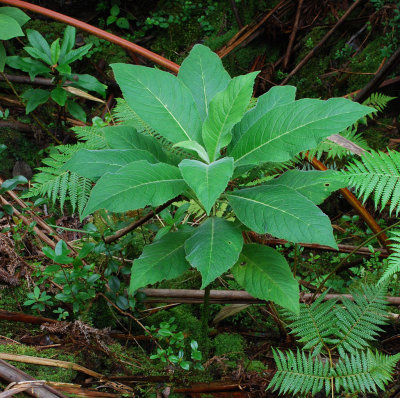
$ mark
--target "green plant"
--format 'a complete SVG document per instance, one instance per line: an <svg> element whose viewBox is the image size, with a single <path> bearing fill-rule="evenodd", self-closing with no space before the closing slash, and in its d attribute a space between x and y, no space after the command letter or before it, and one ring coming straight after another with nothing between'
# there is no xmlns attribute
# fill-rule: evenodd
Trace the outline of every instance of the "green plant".
<svg viewBox="0 0 400 398"><path fill-rule="evenodd" d="M190 357L192 361L185 359L185 337L182 331L177 332L177 326L174 324L175 318L171 317L168 322L161 322L159 328L157 329L153 326L149 328L149 332L155 332L153 335L159 343L156 353L151 355L150 359L155 360L157 359L166 364L169 363L180 366L183 370L190 370L191 366L195 369L200 370L204 369L201 363L202 358L202 354L198 349L198 345L197 341L193 340L190 341L190 349L191 347Z"/></svg>
<svg viewBox="0 0 400 398"><path fill-rule="evenodd" d="M51 300L51 296L47 295L46 291L40 292L39 286L35 286L33 292L31 293L32 292L27 293L28 301L27 299L24 303L25 306L31 306L33 310L34 309L38 309L40 311L44 311L46 305L52 305L53 303Z"/></svg>
<svg viewBox="0 0 400 398"><path fill-rule="evenodd" d="M93 265L83 264L82 260L92 251L95 244L91 243L86 244L75 259L69 256L70 252L65 242L61 240L56 244L55 251L49 247L43 247L43 253L55 263L47 266L43 269L39 269L37 275L39 278L38 282L42 283L47 279L51 277L53 281L59 284L63 287L62 291L54 296L54 299L60 302L72 304L73 311L77 313L85 309L88 301L94 298L96 294L96 284L101 284L100 280L100 275L95 272ZM60 317L65 318L69 313L57 310ZM34 304L29 299L24 305L29 305ZM51 304L47 302L46 305Z"/></svg>
<svg viewBox="0 0 400 398"><path fill-rule="evenodd" d="M116 1L114 3L110 9L110 14L107 19L106 21L107 25L112 25L110 24L116 23L117 26L123 29L129 29L130 24L127 18L119 16L120 12L120 8Z"/></svg>
<svg viewBox="0 0 400 398"><path fill-rule="evenodd" d="M364 285L362 291L351 291L354 302L344 297L339 305L336 300L330 300L323 302L326 293L322 295L312 304L301 304L300 315L286 314L291 331L304 346L302 350L283 352L278 349L273 349L273 354L277 367L277 371L270 383L269 387L280 393L300 394L304 396L312 392L313 396L324 389L327 396L340 392L361 393L373 392L377 394L377 389L382 389L391 379L394 368L400 357L400 353L392 356L372 351L369 343L374 340L382 330L380 326L387 322L386 313L386 286L370 286ZM332 356L336 351L340 359L334 360Z"/></svg>
<svg viewBox="0 0 400 398"><path fill-rule="evenodd" d="M4 112L0 110L0 119L6 120L8 118L9 114L9 110L7 107Z"/></svg>
<svg viewBox="0 0 400 398"><path fill-rule="evenodd" d="M284 257L272 248L255 244L243 244L242 232L249 228L259 233L266 233L295 242L318 243L336 247L329 219L317 206L334 190L341 186L334 172L305 172L290 170L278 178L255 187L245 188L238 183L237 177L266 162L285 162L302 151L314 146L327 136L341 131L372 111L372 109L342 98L328 100L306 99L295 101L295 88L290 86L274 88L258 99L256 106L247 112L257 72L231 79L223 67L219 57L204 46L196 45L183 63L177 77L165 72L140 66L117 64L112 65L115 77L121 88L127 102L135 114L156 132L155 136L141 134L132 126L111 126L103 129L108 149L95 151L80 149L63 167L96 182L82 215L82 218L99 209L119 213L162 204L181 195L184 200L193 200L202 207L205 215L197 228L187 225L175 232L169 233L145 247L142 255L133 262L130 290L131 295L140 287L165 279L175 278L191 266L198 269L202 276L202 288L207 287L217 277L230 269L239 283L255 297L273 301L295 312L299 312L299 288ZM227 203L227 212L220 217L216 215L217 203ZM180 155L170 158L163 148L164 141ZM314 182L318 174L318 183Z"/></svg>
<svg viewBox="0 0 400 398"><path fill-rule="evenodd" d="M21 28L30 18L23 11L18 8L10 7L0 7L0 72L4 72L4 69L6 61L6 50L2 42L16 37L23 36L24 34Z"/></svg>
<svg viewBox="0 0 400 398"><path fill-rule="evenodd" d="M38 75L52 78L55 86L51 91L40 89L28 89L21 96L26 102L26 113L28 114L42 104L46 103L50 98L61 107L65 107L72 116L82 121L86 121L86 116L83 109L71 96L79 96L94 99L83 90L93 91L105 97L105 92L106 86L99 82L95 77L85 74L78 74L72 73L70 64L77 60L82 58L91 48L92 44L87 44L77 49L73 49L75 42L75 35L76 31L74 27L69 26L65 29L63 41L60 44L60 39L55 40L50 46L38 31L32 30L27 30L27 37L31 46L24 47L24 50L32 57L9 56L5 59L8 66L29 73L32 80ZM71 82L66 84L67 80Z"/></svg>

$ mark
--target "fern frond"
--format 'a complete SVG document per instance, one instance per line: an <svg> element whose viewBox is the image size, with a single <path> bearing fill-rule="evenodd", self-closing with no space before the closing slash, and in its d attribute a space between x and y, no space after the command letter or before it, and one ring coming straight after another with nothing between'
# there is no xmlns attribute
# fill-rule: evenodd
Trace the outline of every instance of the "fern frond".
<svg viewBox="0 0 400 398"><path fill-rule="evenodd" d="M100 149L93 146L95 142L99 143L101 142L90 139L85 142L79 142L74 145L63 145L55 147L53 153L47 158L42 161L45 166L37 168L38 173L35 174L32 180L32 186L28 192L23 196L26 198L37 196L46 196L50 198L54 204L58 199L62 208L66 200L70 200L74 212L77 206L80 213L83 209L88 199L92 184L90 180L84 177L80 177L74 173L61 168L79 149Z"/></svg>
<svg viewBox="0 0 400 398"><path fill-rule="evenodd" d="M390 246L392 251L388 258L388 265L382 276L378 282L378 284L384 283L389 280L392 276L400 271L400 230L397 229L390 232L390 237L389 239L391 243Z"/></svg>
<svg viewBox="0 0 400 398"><path fill-rule="evenodd" d="M372 151L364 154L360 160L355 160L347 166L348 171L343 171L343 174L351 186L355 188L359 196L363 196L363 203L374 192L373 198L376 208L379 204L383 209L390 200L390 212L396 209L396 215L399 211L400 193L400 152L390 151L387 154L380 151Z"/></svg>
<svg viewBox="0 0 400 398"><path fill-rule="evenodd" d="M392 356L385 355L378 352L374 354L370 349L366 353L363 351L357 351L350 355L345 355L340 358L333 371L334 375L335 391L339 392L342 388L347 391L354 393L367 392L377 392L377 387L384 390L385 386L392 378L394 367L400 358L400 353Z"/></svg>
<svg viewBox="0 0 400 398"><path fill-rule="evenodd" d="M338 319L337 326L337 334L339 341L335 347L342 357L347 351L353 354L359 349L364 349L369 346L370 341L375 340L378 333L383 330L377 325L383 325L387 323L386 313L387 314L386 285L363 285L362 291L351 291L354 302L344 296L342 299L342 306L337 306L335 313Z"/></svg>
<svg viewBox="0 0 400 398"><path fill-rule="evenodd" d="M363 102L363 105L370 106L374 108L379 112L383 111L387 106L388 102L389 102L397 97L390 97L378 92L374 93ZM371 114L370 117L374 117L374 113Z"/></svg>
<svg viewBox="0 0 400 398"><path fill-rule="evenodd" d="M273 354L277 368L276 372L267 389L273 388L273 392L279 390L279 394L284 394L289 393L294 394L306 394L311 392L313 396L324 388L327 395L331 389L332 380L330 367L327 361L323 361L319 358L312 358L312 355L308 356L302 351L297 350L296 355L292 351L288 351L285 356L279 349L272 349Z"/></svg>
<svg viewBox="0 0 400 398"><path fill-rule="evenodd" d="M288 311L284 311L284 318L291 322L290 326L292 334L295 334L299 342L305 343L304 349L313 349L313 357L319 354L324 346L328 344L337 344L339 339L335 338L336 326L336 318L332 315L337 300L330 300L323 302L324 298L328 291L318 297L311 305L302 303L300 306L300 312L297 316Z"/></svg>

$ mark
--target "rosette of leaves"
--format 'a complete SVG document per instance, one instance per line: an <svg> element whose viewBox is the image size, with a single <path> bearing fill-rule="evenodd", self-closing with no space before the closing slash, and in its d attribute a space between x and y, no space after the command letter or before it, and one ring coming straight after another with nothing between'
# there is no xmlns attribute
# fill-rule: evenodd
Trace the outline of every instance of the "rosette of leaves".
<svg viewBox="0 0 400 398"><path fill-rule="evenodd" d="M11 56L6 57L6 64L12 68L27 72L32 80L38 75L52 78L55 86L52 90L36 89L28 89L21 96L26 102L26 113L28 114L42 104L46 103L50 98L59 105L67 108L68 112L74 117L82 121L86 121L85 110L72 98L76 95L93 100L103 101L91 96L82 90L92 91L104 97L105 95L106 86L98 81L95 77L87 74L80 74L72 73L71 64L85 55L90 49L93 43L87 44L74 50L75 43L76 29L70 25L65 29L63 40L57 39L50 44L45 39L37 30L27 30L27 37L30 45L23 48L31 57Z"/></svg>
<svg viewBox="0 0 400 398"><path fill-rule="evenodd" d="M317 243L337 248L329 218L317 207L331 192L343 185L333 172L306 172L290 170L278 178L250 188L238 186L236 177L266 162L285 162L300 152L314 147L326 137L344 130L373 109L340 97L326 101L314 99L295 100L295 88L290 86L275 87L259 98L255 107L248 109L257 72L233 78L226 72L219 57L204 46L196 45L182 64L177 77L167 72L136 65L112 64L115 77L129 106L162 140L140 133L131 126L116 126L103 128L109 149L96 151L84 150L78 151L64 167L96 182L82 216L82 218L99 209L120 213L149 206L158 206L178 196L196 202L203 208L206 216L198 227L184 226L159 238L145 248L141 256L133 262L130 289L131 294L139 288L161 280L175 278L192 266L202 274L202 288L206 287L216 278L230 269L239 284L255 297L272 301L297 313L299 309L299 288L284 257L272 248L256 244L244 244L242 230L249 229L261 234L267 233L292 242ZM169 156L162 146L166 141L181 149L181 159ZM221 202L228 204L228 214L217 216L216 206Z"/></svg>

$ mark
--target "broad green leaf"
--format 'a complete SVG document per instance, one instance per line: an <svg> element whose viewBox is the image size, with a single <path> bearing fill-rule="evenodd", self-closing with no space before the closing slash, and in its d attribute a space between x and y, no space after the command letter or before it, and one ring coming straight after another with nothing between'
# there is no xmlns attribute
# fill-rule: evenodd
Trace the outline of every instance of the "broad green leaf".
<svg viewBox="0 0 400 398"><path fill-rule="evenodd" d="M79 88L90 91L94 91L105 97L105 93L107 88L107 86L98 81L95 77L87 74L72 74L65 76L71 81L70 86Z"/></svg>
<svg viewBox="0 0 400 398"><path fill-rule="evenodd" d="M173 147L178 147L186 149L192 152L194 152L203 160L208 163L210 162L209 156L203 146L198 143L195 141L183 141L173 145Z"/></svg>
<svg viewBox="0 0 400 398"><path fill-rule="evenodd" d="M60 44L60 39L58 38L52 43L50 48L51 54L51 60L53 65L57 64L60 56L60 49L61 51Z"/></svg>
<svg viewBox="0 0 400 398"><path fill-rule="evenodd" d="M34 47L30 47L26 46L28 47L24 47L24 49L29 55L35 59L43 61L43 62L48 64L50 66L52 65L51 61L51 59L49 63L48 58L48 57L45 53L38 49Z"/></svg>
<svg viewBox="0 0 400 398"><path fill-rule="evenodd" d="M116 125L103 128L104 136L108 146L112 149L138 149L150 152L155 158L161 162L168 163L168 157L164 151L159 141L153 137L139 133L133 126L123 125Z"/></svg>
<svg viewBox="0 0 400 398"><path fill-rule="evenodd" d="M124 166L114 173L108 173L101 177L93 189L90 196L86 207L82 215L82 219L94 211L100 209L106 209L113 212L123 212L142 208L148 205L152 206L156 206L160 205L182 193L187 187L177 167L163 163L151 164L146 161L137 161Z"/></svg>
<svg viewBox="0 0 400 398"><path fill-rule="evenodd" d="M208 116L209 104L212 98L219 92L225 89L231 79L229 75L223 66L221 59L207 47L202 45L197 44L191 50L188 57L183 61L178 73L178 77L190 90L197 105L202 121Z"/></svg>
<svg viewBox="0 0 400 398"><path fill-rule="evenodd" d="M15 69L18 69L24 72L28 72L32 81L38 74L46 75L44 76L49 75L50 69L41 62L28 57L11 56L7 56L6 61L7 65Z"/></svg>
<svg viewBox="0 0 400 398"><path fill-rule="evenodd" d="M83 108L76 102L72 100L67 100L67 108L69 113L75 118L81 121L86 122L86 114Z"/></svg>
<svg viewBox="0 0 400 398"><path fill-rule="evenodd" d="M243 238L240 230L232 223L222 218L214 217L210 217L204 223L197 227L194 233L185 243L186 258L192 266L198 269L202 276L201 290L234 265L238 258L243 246Z"/></svg>
<svg viewBox="0 0 400 398"><path fill-rule="evenodd" d="M239 190L227 194L228 199L236 215L241 222L256 232L262 234L268 233L276 237L285 239L291 242L296 242L316 243L329 246L337 249L337 245L333 236L333 232L329 218L315 205L308 199L291 188L281 185L272 186L264 185L256 187Z"/></svg>
<svg viewBox="0 0 400 398"><path fill-rule="evenodd" d="M40 105L44 103L46 103L49 98L50 94L50 92L45 90L39 89L27 89L21 96L23 99L27 101L26 106L26 114L28 114L38 107Z"/></svg>
<svg viewBox="0 0 400 398"><path fill-rule="evenodd" d="M28 181L25 176L19 175L17 176L16 176L11 179L5 180L0 186L0 194L2 194L10 190L12 190L20 184L24 184L28 182Z"/></svg>
<svg viewBox="0 0 400 398"><path fill-rule="evenodd" d="M326 101L314 99L304 99L274 108L256 121L240 138L229 154L235 158L235 167L248 164L255 165L266 161L275 162L280 162L288 160L301 151L314 147L321 141L328 136L339 132L353 124L360 118L374 111L373 108L367 107L343 98L333 98Z"/></svg>
<svg viewBox="0 0 400 398"><path fill-rule="evenodd" d="M216 200L225 189L233 173L233 158L226 157L214 162L210 164L206 164L197 160L185 159L179 164L179 168L185 181L193 190L204 207L204 208L208 215Z"/></svg>
<svg viewBox="0 0 400 398"><path fill-rule="evenodd" d="M66 102L67 98L67 93L64 89L60 87L57 87L51 91L50 95L53 100L58 104L61 106L64 106Z"/></svg>
<svg viewBox="0 0 400 398"><path fill-rule="evenodd" d="M121 17L116 20L116 25L120 28L125 29L129 29L130 25L128 19L124 17Z"/></svg>
<svg viewBox="0 0 400 398"><path fill-rule="evenodd" d="M16 20L19 25L21 26L25 24L26 22L30 20L30 18L28 15L18 8L14 7L0 7L0 14L9 16L10 17Z"/></svg>
<svg viewBox="0 0 400 398"><path fill-rule="evenodd" d="M72 50L65 54L62 61L66 64L69 64L81 58L86 54L87 54L91 47L92 47L92 43L90 43L76 49Z"/></svg>
<svg viewBox="0 0 400 398"><path fill-rule="evenodd" d="M153 69L137 65L113 64L112 66L115 77L129 106L136 112L138 116L142 119L158 133L173 143L189 140L194 140L201 143L201 120L194 100L190 91L181 81L171 74L157 69Z"/></svg>
<svg viewBox="0 0 400 398"><path fill-rule="evenodd" d="M56 70L60 72L60 74L64 75L71 74L71 67L67 64L59 64L61 65L57 65Z"/></svg>
<svg viewBox="0 0 400 398"><path fill-rule="evenodd" d="M254 72L248 74L236 77L230 81L226 89L216 94L210 103L208 115L202 127L202 137L211 161L219 157L219 153L220 149L228 145L232 137L231 131L234 125L240 121L244 114L248 106L253 90L254 80L259 72Z"/></svg>
<svg viewBox="0 0 400 398"><path fill-rule="evenodd" d="M237 282L250 293L253 297L274 302L285 308L298 314L300 310L299 301L299 288L298 283L292 274L288 264L283 256L275 250L267 246L263 246L256 244L245 244L238 261L232 269L232 272Z"/></svg>
<svg viewBox="0 0 400 398"><path fill-rule="evenodd" d="M340 174L333 170L319 171L314 170L310 171L289 170L278 178L267 182L266 185L272 186L273 185L283 185L296 190L300 194L311 200L314 204L319 205L333 192L346 186L346 182Z"/></svg>
<svg viewBox="0 0 400 398"><path fill-rule="evenodd" d="M28 40L32 47L36 49L41 53L45 55L44 62L48 64L49 65L51 65L51 58L50 47L46 40L44 38L39 32L35 30L27 29L26 33L27 35Z"/></svg>
<svg viewBox="0 0 400 398"><path fill-rule="evenodd" d="M157 160L147 151L135 149L116 149L94 150L81 149L73 155L73 157L62 166L62 168L76 173L81 176L92 179L96 179L106 173L114 173L122 167L132 162L143 160L146 160L150 163L157 163Z"/></svg>
<svg viewBox="0 0 400 398"><path fill-rule="evenodd" d="M172 233L169 233L151 244L145 247L141 256L133 262L131 274L131 280L129 289L129 293L132 294L138 289L147 285L155 283L166 279L169 280L177 277L191 267L185 257L184 245L186 240L191 236L192 231L183 230Z"/></svg>
<svg viewBox="0 0 400 398"><path fill-rule="evenodd" d="M1 40L0 42L0 72L3 72L4 70L6 59L6 52L3 44Z"/></svg>
<svg viewBox="0 0 400 398"><path fill-rule="evenodd" d="M0 40L8 40L15 37L22 36L24 35L20 26L18 22L13 18L9 16L4 14L0 14Z"/></svg>
<svg viewBox="0 0 400 398"><path fill-rule="evenodd" d="M259 97L257 101L256 106L247 112L239 123L234 126L232 133L233 135L230 147L233 147L242 135L249 130L249 128L255 124L260 118L275 107L287 104L295 101L296 87L292 86L274 86L267 92Z"/></svg>
<svg viewBox="0 0 400 398"><path fill-rule="evenodd" d="M64 32L64 35L63 40L61 45L59 61L60 64L64 64L64 59L65 55L69 53L75 45L75 41L76 31L75 27L69 26L67 26Z"/></svg>

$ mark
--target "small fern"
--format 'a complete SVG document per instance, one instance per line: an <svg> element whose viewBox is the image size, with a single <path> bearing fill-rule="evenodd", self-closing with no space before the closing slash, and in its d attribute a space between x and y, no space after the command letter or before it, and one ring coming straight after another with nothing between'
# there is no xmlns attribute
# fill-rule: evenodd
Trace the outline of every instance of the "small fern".
<svg viewBox="0 0 400 398"><path fill-rule="evenodd" d="M372 193L374 193L373 200L376 207L384 208L390 199L390 214L395 210L398 215L400 199L400 153L395 151L388 151L387 154L380 151L372 151L364 154L360 160L355 160L347 166L347 171L342 172L344 176L348 181L349 185L355 188L359 196L363 196L364 203Z"/></svg>
<svg viewBox="0 0 400 398"><path fill-rule="evenodd" d="M351 291L354 302L344 297L340 303L335 300L323 301L327 293L322 294L313 304L301 304L300 315L294 315L287 311L283 312L284 316L290 323L291 333L295 334L299 342L304 343L304 348L296 353L289 351L285 353L278 350L273 350L273 354L278 370L268 386L281 394L289 393L303 396L311 392L313 396L324 389L327 395L331 393L345 391L353 393L358 392L376 392L378 388L383 389L390 379L396 363L400 358L400 354L389 356L379 353L374 353L369 350L369 343L376 338L381 330L380 326L386 323L386 286L382 284L377 286L364 285L361 291ZM336 350L339 357L338 361L333 360L333 354Z"/></svg>
<svg viewBox="0 0 400 398"><path fill-rule="evenodd" d="M400 230L397 229L390 232L390 237L389 239L391 243L390 247L392 251L388 258L388 265L382 276L378 282L379 284L384 283L389 280L392 276L400 271Z"/></svg>
<svg viewBox="0 0 400 398"><path fill-rule="evenodd" d="M397 97L390 97L378 92L371 94L371 96L364 101L362 105L370 106L374 108L379 112L381 112L386 108L388 103L392 100L396 98ZM368 116L372 118L374 117L374 113L373 113Z"/></svg>

